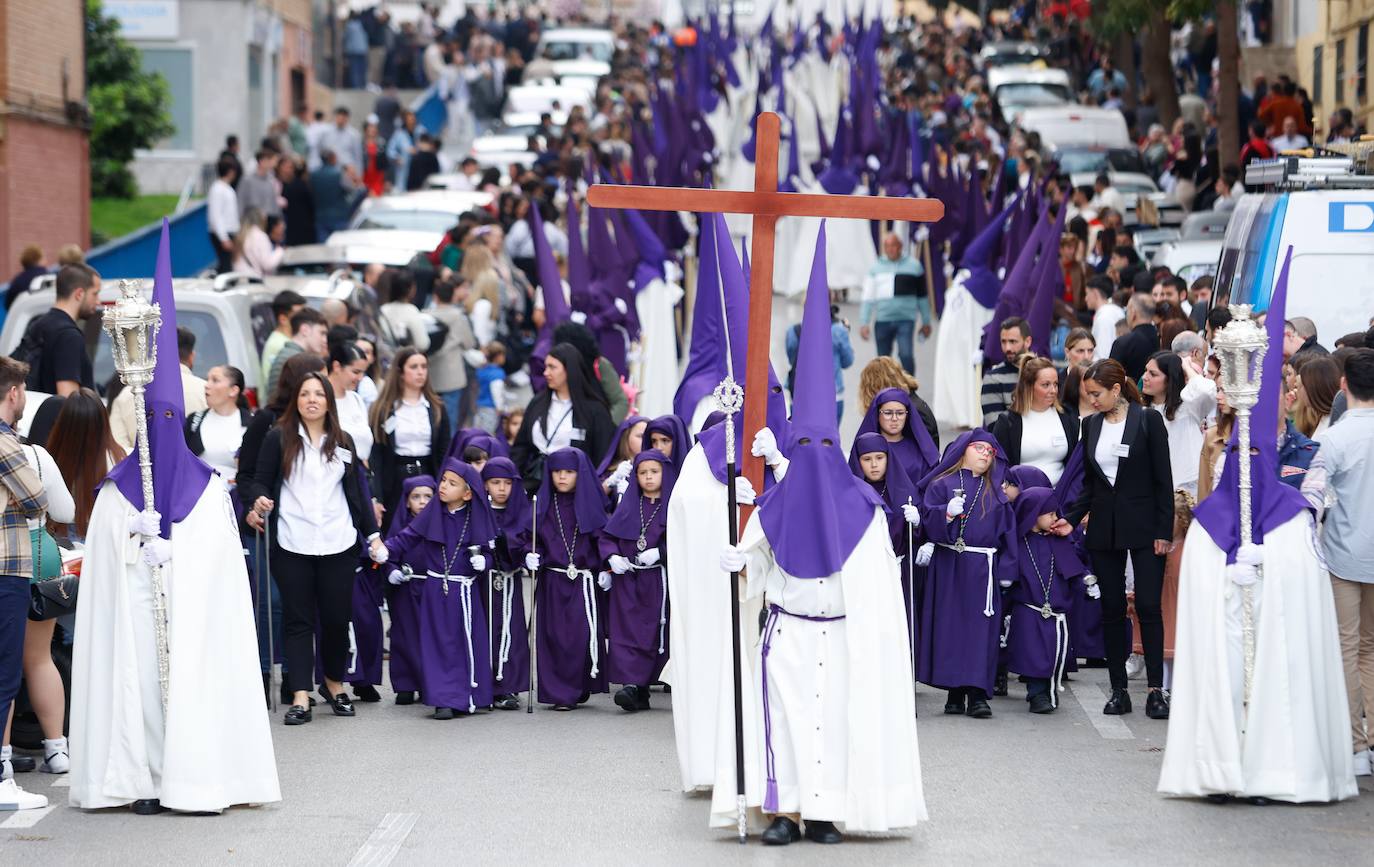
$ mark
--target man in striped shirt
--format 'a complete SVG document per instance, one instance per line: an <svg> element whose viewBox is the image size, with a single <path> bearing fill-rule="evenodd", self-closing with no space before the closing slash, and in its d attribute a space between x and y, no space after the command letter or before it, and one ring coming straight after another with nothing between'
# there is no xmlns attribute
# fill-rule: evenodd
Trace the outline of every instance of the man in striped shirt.
<svg viewBox="0 0 1374 867"><path fill-rule="evenodd" d="M981 389L981 405L983 413L983 427L990 430L992 425L1001 414L1010 408L1019 375L1019 368L1016 363L1020 355L1029 349L1031 336L1029 324L1024 318L1015 316L1005 319L1000 326L1000 343L1004 359L1002 363L984 370Z"/></svg>

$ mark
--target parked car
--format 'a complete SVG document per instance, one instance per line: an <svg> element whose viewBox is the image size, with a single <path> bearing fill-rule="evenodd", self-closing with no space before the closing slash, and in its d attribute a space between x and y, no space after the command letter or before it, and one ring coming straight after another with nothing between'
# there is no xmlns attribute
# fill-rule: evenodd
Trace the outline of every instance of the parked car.
<svg viewBox="0 0 1374 867"><path fill-rule="evenodd" d="M584 86L557 84L535 84L512 87L507 92L506 113L533 113L537 116L540 112L569 112L575 106L581 106L585 109L590 109L593 97Z"/></svg>
<svg viewBox="0 0 1374 867"><path fill-rule="evenodd" d="M1122 114L1118 110L1078 105L1025 109L1019 119L1018 124L1024 131L1038 133L1045 148L1062 150L1068 148L1080 147L1129 149L1134 147Z"/></svg>
<svg viewBox="0 0 1374 867"><path fill-rule="evenodd" d="M988 90L1003 120L1012 124L1025 109L1049 107L1071 104L1074 100L1074 92L1067 72L1061 69L1019 65L994 67L988 73Z"/></svg>
<svg viewBox="0 0 1374 867"><path fill-rule="evenodd" d="M564 76L578 76L596 78L610 74L610 64L615 48L614 36L609 30L593 28L555 28L545 31L541 36L537 51L539 56L552 60L555 79L562 80Z"/></svg>
<svg viewBox="0 0 1374 867"><path fill-rule="evenodd" d="M1184 220L1184 210L1173 197L1161 191L1155 181L1146 174L1108 170L1107 175L1112 186L1122 193L1127 203L1127 209L1123 217L1123 225L1130 227L1140 222L1137 212L1138 200L1143 197L1149 200L1159 215L1159 227L1178 226ZM1070 180L1074 187L1094 185L1098 172L1082 172L1070 174Z"/></svg>
<svg viewBox="0 0 1374 867"><path fill-rule="evenodd" d="M1052 59L1047 49L1036 43L1026 42L1000 41L988 44L983 47L979 55L983 68L990 70L1001 66L1024 65L1039 61L1047 63Z"/></svg>
<svg viewBox="0 0 1374 867"><path fill-rule="evenodd" d="M1202 211L1190 214L1184 219L1180 227L1180 240L1219 240L1224 238L1233 212L1229 211Z"/></svg>
<svg viewBox="0 0 1374 867"><path fill-rule="evenodd" d="M403 267L409 264L416 254L415 250L394 246L380 246L369 243L330 243L295 246L287 248L277 274L283 276L327 275L342 268L347 268L360 273L369 264L375 263L390 267Z"/></svg>
<svg viewBox="0 0 1374 867"><path fill-rule="evenodd" d="M385 230L428 233L444 233L453 227L461 214L476 209L490 206L494 197L486 192L446 190L418 190L407 193L375 197L364 200L348 225L347 230Z"/></svg>
<svg viewBox="0 0 1374 867"><path fill-rule="evenodd" d="M1164 266L1169 268L1171 272L1187 281L1189 285L1202 276L1216 274L1222 250L1222 243L1221 239L1205 240L1184 240L1180 239L1160 245L1151 260L1152 266Z"/></svg>

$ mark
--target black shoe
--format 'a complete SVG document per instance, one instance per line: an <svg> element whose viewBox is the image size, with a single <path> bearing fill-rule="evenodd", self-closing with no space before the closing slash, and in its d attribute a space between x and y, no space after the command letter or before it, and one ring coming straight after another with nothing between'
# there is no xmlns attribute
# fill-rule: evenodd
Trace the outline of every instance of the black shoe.
<svg viewBox="0 0 1374 867"><path fill-rule="evenodd" d="M805 824L805 831L804 835L808 841L825 844L837 844L842 842L844 838L832 822L807 820Z"/></svg>
<svg viewBox="0 0 1374 867"><path fill-rule="evenodd" d="M1248 800L1251 805L1260 807L1272 805L1272 801L1268 798L1260 796L1249 797Z"/></svg>
<svg viewBox="0 0 1374 867"><path fill-rule="evenodd" d="M1147 718L1159 720L1167 720L1170 715L1170 709L1169 696L1161 689L1152 689L1148 692L1146 707Z"/></svg>
<svg viewBox="0 0 1374 867"><path fill-rule="evenodd" d="M294 702L294 692L284 680L280 687L280 691L279 696L281 704L289 706Z"/></svg>
<svg viewBox="0 0 1374 867"><path fill-rule="evenodd" d="M1029 698L1029 712L1037 714L1044 714L1053 713L1055 709L1049 693L1040 693Z"/></svg>
<svg viewBox="0 0 1374 867"><path fill-rule="evenodd" d="M626 712L635 712L641 709L641 703L639 695L639 687L632 685L627 685L617 691L614 697L614 703ZM647 698L644 703L647 707Z"/></svg>
<svg viewBox="0 0 1374 867"><path fill-rule="evenodd" d="M37 764L36 758L32 756L25 756L16 754L11 757L11 764L12 768L15 773L25 773L35 771Z"/></svg>
<svg viewBox="0 0 1374 867"><path fill-rule="evenodd" d="M511 711L518 710L520 706L518 698L514 695L508 694L499 695L494 698L493 707L498 710Z"/></svg>
<svg viewBox="0 0 1374 867"><path fill-rule="evenodd" d="M591 695L591 691L584 691L577 700L577 704L580 705L587 703L590 699Z"/></svg>
<svg viewBox="0 0 1374 867"><path fill-rule="evenodd" d="M268 672L262 672L262 682L266 706L270 709L272 705L271 698L271 674Z"/></svg>
<svg viewBox="0 0 1374 867"><path fill-rule="evenodd" d="M401 691L396 693L395 702L398 705L410 705L415 703L416 699L416 695L414 691Z"/></svg>
<svg viewBox="0 0 1374 867"><path fill-rule="evenodd" d="M311 722L313 718L313 713L309 708L298 705L291 705L286 712L284 720L285 725L292 726L305 724Z"/></svg>
<svg viewBox="0 0 1374 867"><path fill-rule="evenodd" d="M551 708L555 711L568 712L574 710L576 706L568 704L553 704Z"/></svg>
<svg viewBox="0 0 1374 867"><path fill-rule="evenodd" d="M970 717L977 719L984 719L992 717L992 712L985 693L979 689L969 691L968 704L966 714Z"/></svg>
<svg viewBox="0 0 1374 867"><path fill-rule="evenodd" d="M993 691L993 696L1003 697L1008 695L1008 678L1006 670L999 670L995 676Z"/></svg>
<svg viewBox="0 0 1374 867"><path fill-rule="evenodd" d="M373 685L365 683L361 684L351 684L353 688L353 692L357 700L368 703L376 703L381 701L381 695Z"/></svg>
<svg viewBox="0 0 1374 867"><path fill-rule="evenodd" d="M963 690L949 690L944 709L944 714L957 714L962 715L965 711L965 694Z"/></svg>
<svg viewBox="0 0 1374 867"><path fill-rule="evenodd" d="M1127 690L1123 688L1119 689L1114 688L1110 697L1103 710L1103 715L1124 715L1132 712L1132 708L1130 696Z"/></svg>
<svg viewBox="0 0 1374 867"><path fill-rule="evenodd" d="M341 692L336 695L331 695L326 686L322 684L319 688L320 695L331 707L335 716L348 717L355 717L355 710L350 698L346 692Z"/></svg>
<svg viewBox="0 0 1374 867"><path fill-rule="evenodd" d="M1220 805L1226 804L1231 801L1231 796L1228 794L1209 794L1206 797L1209 802Z"/></svg>
<svg viewBox="0 0 1374 867"><path fill-rule="evenodd" d="M780 846L799 841L801 837L801 832L796 822L784 816L778 815L760 837L764 845Z"/></svg>
<svg viewBox="0 0 1374 867"><path fill-rule="evenodd" d="M435 720L452 720L455 716L455 711L453 708L441 707L437 707L432 715Z"/></svg>
<svg viewBox="0 0 1374 867"><path fill-rule="evenodd" d="M162 807L158 799L140 799L133 802L132 807L133 812L137 815L154 815L166 811L167 808Z"/></svg>

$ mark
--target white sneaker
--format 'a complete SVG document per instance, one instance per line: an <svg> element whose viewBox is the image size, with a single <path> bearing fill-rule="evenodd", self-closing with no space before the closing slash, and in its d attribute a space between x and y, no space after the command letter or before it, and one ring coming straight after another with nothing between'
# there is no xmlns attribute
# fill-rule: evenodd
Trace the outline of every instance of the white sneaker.
<svg viewBox="0 0 1374 867"><path fill-rule="evenodd" d="M1138 654L1133 654L1128 657L1125 666L1126 674L1129 679L1138 679L1145 671L1145 661L1143 656Z"/></svg>
<svg viewBox="0 0 1374 867"><path fill-rule="evenodd" d="M40 767L41 772L52 774L67 774L70 766L67 741L66 737L52 740L44 739L43 744L45 758Z"/></svg>
<svg viewBox="0 0 1374 867"><path fill-rule="evenodd" d="M1353 754L1354 774L1357 776L1370 776L1372 771L1371 766L1371 752L1368 750L1363 750Z"/></svg>
<svg viewBox="0 0 1374 867"><path fill-rule="evenodd" d="M0 811L39 809L48 806L48 798L42 795L27 792L12 780L6 780L0 783Z"/></svg>

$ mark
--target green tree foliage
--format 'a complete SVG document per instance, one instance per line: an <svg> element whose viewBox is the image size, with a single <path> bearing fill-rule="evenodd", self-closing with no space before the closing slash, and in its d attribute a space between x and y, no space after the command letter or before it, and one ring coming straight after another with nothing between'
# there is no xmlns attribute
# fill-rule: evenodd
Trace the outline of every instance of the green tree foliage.
<svg viewBox="0 0 1374 867"><path fill-rule="evenodd" d="M121 37L119 21L104 14L99 0L86 0L86 30L85 37L87 96L92 125L90 135L91 193L93 197L132 198L137 192L135 181L127 166L132 160L136 149L147 148L176 131L169 114L170 96L168 85L161 74L142 71L140 52Z"/></svg>
<svg viewBox="0 0 1374 867"><path fill-rule="evenodd" d="M1160 12L1172 23L1181 24L1187 21L1200 19L1213 10L1215 4L1209 0L1095 0L1092 5L1094 13L1092 23L1094 31L1109 39L1121 33L1136 33L1149 22L1152 16Z"/></svg>

